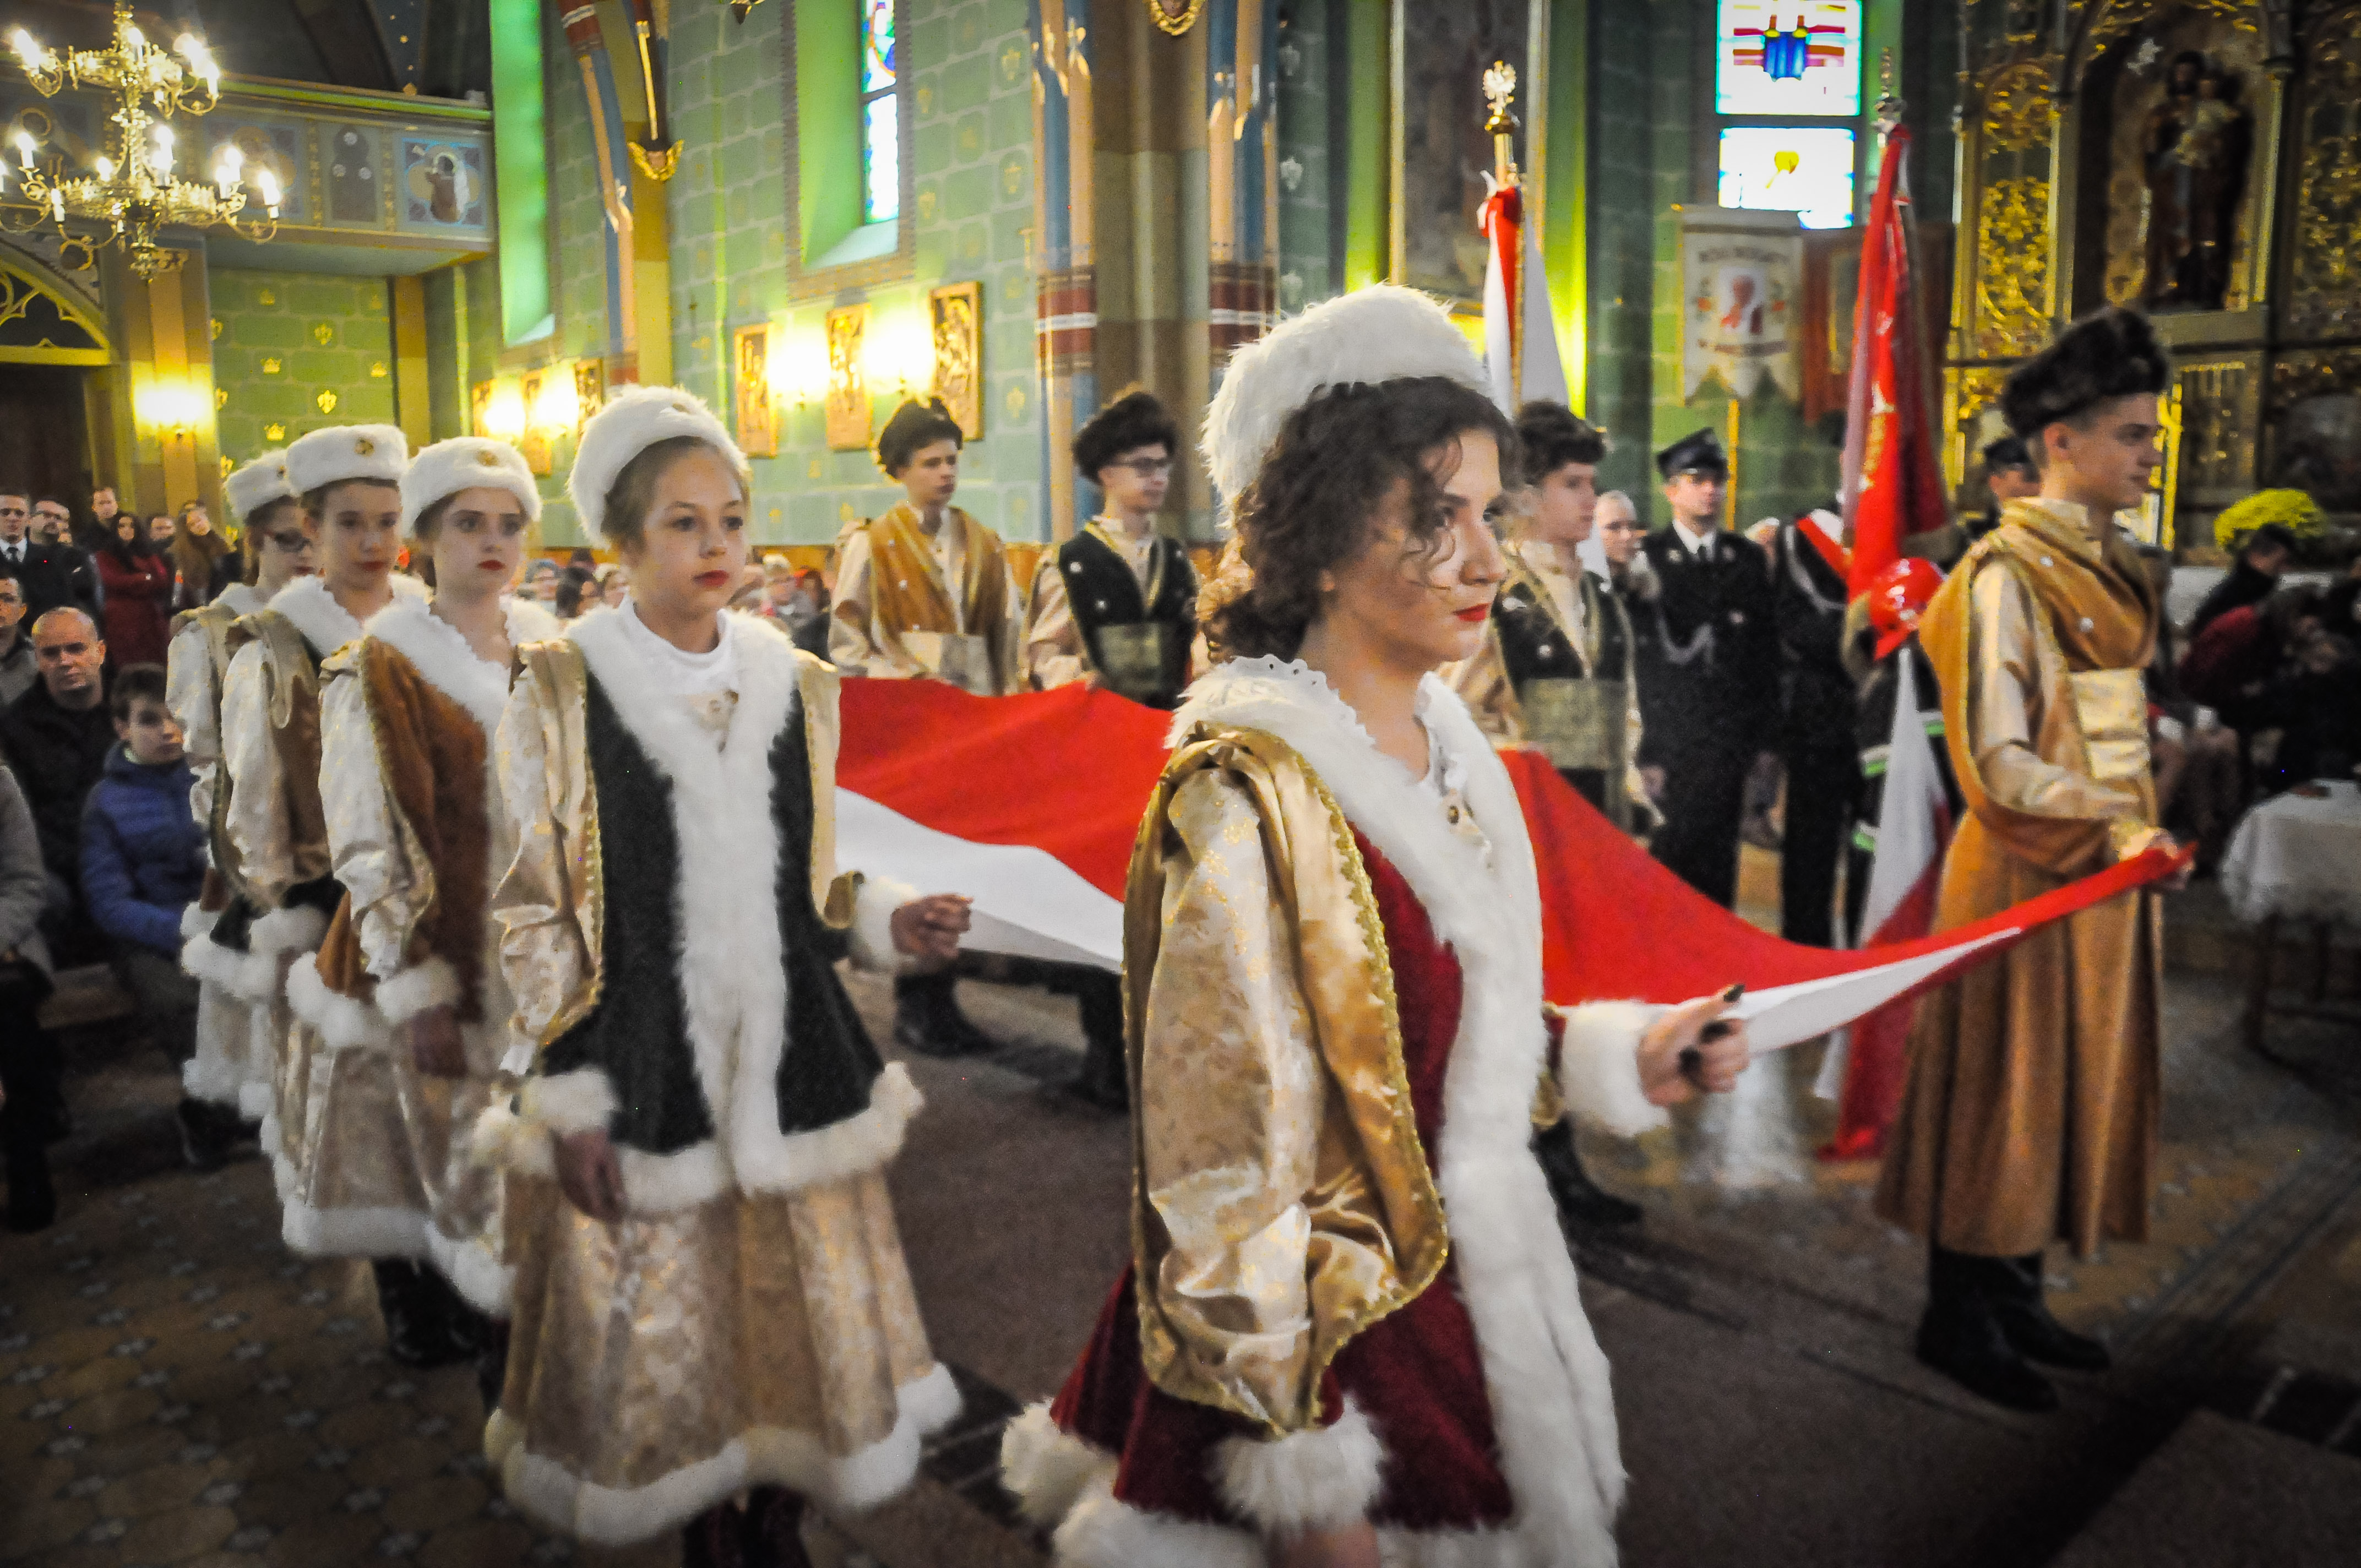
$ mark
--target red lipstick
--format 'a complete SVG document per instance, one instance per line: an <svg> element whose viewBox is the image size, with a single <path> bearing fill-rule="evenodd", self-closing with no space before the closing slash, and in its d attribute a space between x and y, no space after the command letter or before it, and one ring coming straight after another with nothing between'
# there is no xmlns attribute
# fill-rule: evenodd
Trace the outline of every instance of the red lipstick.
<svg viewBox="0 0 2361 1568"><path fill-rule="evenodd" d="M694 580L699 585L706 587L714 587L723 586L730 580L730 575L725 570L717 569L709 572L698 574Z"/></svg>
<svg viewBox="0 0 2361 1568"><path fill-rule="evenodd" d="M1456 619L1470 624L1480 624L1488 619L1490 613L1490 606L1487 604L1479 604L1456 612Z"/></svg>

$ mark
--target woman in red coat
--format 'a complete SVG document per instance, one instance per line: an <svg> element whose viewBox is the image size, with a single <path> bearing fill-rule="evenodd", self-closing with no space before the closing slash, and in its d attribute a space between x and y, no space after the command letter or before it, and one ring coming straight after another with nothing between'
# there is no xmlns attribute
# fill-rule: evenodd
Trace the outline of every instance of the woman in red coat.
<svg viewBox="0 0 2361 1568"><path fill-rule="evenodd" d="M1190 689L1133 858L1126 907L1126 1025L1133 1111L1132 1258L1064 1388L1006 1429L1003 1474L1028 1519L1050 1530L1058 1568L1612 1568L1623 1476L1607 1365L1590 1331L1532 1138L1541 1091L1604 1129L1631 1134L1663 1122L1664 1105L1732 1084L1749 1055L1742 1024L1714 1035L1720 998L1668 1008L1610 1002L1556 1011L1542 999L1540 895L1531 844L1510 778L1460 701L1432 672L1477 652L1504 567L1490 525L1516 446L1464 335L1426 297L1383 284L1307 311L1235 356L1207 421L1206 452L1235 527L1223 566L1200 601L1219 664Z"/></svg>
<svg viewBox="0 0 2361 1568"><path fill-rule="evenodd" d="M169 557L159 552L138 520L126 512L115 519L115 537L95 553L95 564L104 594L104 634L109 654L117 669L136 663L165 663L175 575Z"/></svg>

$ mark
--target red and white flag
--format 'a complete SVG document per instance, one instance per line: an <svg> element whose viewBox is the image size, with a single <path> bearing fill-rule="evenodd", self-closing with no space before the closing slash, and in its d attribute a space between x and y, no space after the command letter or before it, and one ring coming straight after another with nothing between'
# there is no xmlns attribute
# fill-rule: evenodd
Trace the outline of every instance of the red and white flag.
<svg viewBox="0 0 2361 1568"><path fill-rule="evenodd" d="M1478 223L1488 244L1484 301L1487 369L1495 403L1513 418L1520 402L1539 400L1567 402L1568 387L1558 348L1547 284L1534 240L1521 213L1521 188L1495 188L1481 209Z"/></svg>
<svg viewBox="0 0 2361 1568"><path fill-rule="evenodd" d="M1949 519L1938 454L1927 374L1929 365L1915 276L1915 253L1906 162L1911 133L1896 126L1887 140L1862 245L1842 474L1842 498L1852 549L1850 593L1858 597L1876 575L1902 556L1904 541L1913 534L1944 526Z"/></svg>
<svg viewBox="0 0 2361 1568"><path fill-rule="evenodd" d="M844 684L838 804L839 864L974 900L973 948L1120 969L1123 890L1138 823L1165 759L1169 716L1082 686L1001 698L979 698L935 682L851 680ZM1693 891L1569 788L1540 753L1518 750L1501 753L1521 797L1538 861L1543 902L1544 994L1557 1003L1628 998L1676 1003L1744 981L1752 1043L1763 1051L1817 1037L1942 980L2045 923L2169 872L2177 862L2163 854L2146 855L1964 928L1863 952L1788 945Z"/></svg>
<svg viewBox="0 0 2361 1568"><path fill-rule="evenodd" d="M1907 649L1896 654L1899 679L1873 859L1861 921L1863 948L1887 948L1925 938L1931 928L1944 856L1953 828L1943 774L1916 696L1916 660ZM1838 1129L1822 1156L1832 1160L1877 1157L1898 1109L1906 1077L1906 1045L1914 1010L1905 1003L1890 1003L1862 1016L1822 1068L1821 1083L1839 1102Z"/></svg>

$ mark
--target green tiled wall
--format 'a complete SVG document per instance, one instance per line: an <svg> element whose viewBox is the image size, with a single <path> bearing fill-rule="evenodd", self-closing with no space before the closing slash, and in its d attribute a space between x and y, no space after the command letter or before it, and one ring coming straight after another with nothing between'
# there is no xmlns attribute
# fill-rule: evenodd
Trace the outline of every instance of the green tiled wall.
<svg viewBox="0 0 2361 1568"><path fill-rule="evenodd" d="M214 271L210 277L214 378L217 389L219 450L236 464L318 427L357 422L392 422L396 417L388 287L383 279L261 271ZM333 411L321 410L318 400L324 390L336 395Z"/></svg>
<svg viewBox="0 0 2361 1568"><path fill-rule="evenodd" d="M1044 538L1029 246L1033 217L1031 93L1024 0L910 0L904 55L912 86L915 266L912 279L791 306L787 294L787 5L761 5L739 24L723 6L676 7L673 17L670 82L675 130L686 144L678 173L668 184L675 378L732 421L730 346L736 327L770 321L796 345L820 340L825 312L840 300L867 298L876 324L921 322L929 288L975 279L984 283L985 435L967 449L960 504L1011 539ZM597 355L606 340L604 254L588 121L577 71L559 41L547 49L561 356ZM829 452L818 406L783 410L779 456L754 460L753 532L758 543L828 543L850 519L875 514L896 496L866 454ZM564 494L562 469L545 482L544 539L553 545L580 539ZM475 378L487 376L499 355L496 342L470 355ZM876 397L874 422L881 428L895 400L890 388ZM492 299L471 278L471 302Z"/></svg>
<svg viewBox="0 0 2361 1568"><path fill-rule="evenodd" d="M1277 64L1279 79L1279 303L1282 313L1293 313L1342 291L1331 229L1332 159L1345 159L1346 148L1330 148L1331 77L1330 7L1324 4L1306 3L1282 8Z"/></svg>

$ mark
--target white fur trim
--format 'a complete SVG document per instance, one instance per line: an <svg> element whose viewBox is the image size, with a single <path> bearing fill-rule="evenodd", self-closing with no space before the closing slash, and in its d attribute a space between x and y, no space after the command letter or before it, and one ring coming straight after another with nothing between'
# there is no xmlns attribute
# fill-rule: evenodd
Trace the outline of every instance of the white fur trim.
<svg viewBox="0 0 2361 1568"><path fill-rule="evenodd" d="M787 1028L787 998L774 880L781 849L771 808L771 741L784 725L801 721L796 652L785 636L762 620L738 616L730 629L738 649L738 703L721 751L691 721L684 706L659 692L618 612L601 608L566 628L621 722L669 783L680 861L675 883L677 964L695 1069L718 1137L720 1190L733 1179L743 1190L786 1191L867 1169L891 1158L920 1102L906 1075L889 1068L873 1087L869 1108L839 1125L790 1135L780 1132L775 1083ZM675 1171L673 1165L697 1151L637 1157L651 1191L631 1190L635 1210L653 1201L670 1211L714 1179L702 1160ZM635 1162L626 1159L626 1186L631 1186Z"/></svg>
<svg viewBox="0 0 2361 1568"><path fill-rule="evenodd" d="M1051 1418L1049 1400L1029 1405L1004 1429L1000 1452L1003 1485L1017 1500L1020 1512L1038 1529L1052 1529L1071 1512L1087 1486L1103 1476L1111 1477L1117 1465L1115 1458L1058 1427Z"/></svg>
<svg viewBox="0 0 2361 1568"><path fill-rule="evenodd" d="M1215 1447L1213 1476L1226 1507L1267 1533L1341 1528L1362 1520L1380 1493L1383 1451L1374 1426L1351 1400L1334 1423L1271 1439L1230 1438Z"/></svg>
<svg viewBox="0 0 2361 1568"><path fill-rule="evenodd" d="M387 1207L316 1208L291 1196L283 1200L282 1241L291 1250L309 1256L423 1259L428 1256L426 1214L417 1211Z"/></svg>
<svg viewBox="0 0 2361 1568"><path fill-rule="evenodd" d="M243 523L258 511L278 500L300 499L289 480L284 450L270 450L233 471L223 483L225 498L233 514Z"/></svg>
<svg viewBox="0 0 2361 1568"><path fill-rule="evenodd" d="M285 617L314 650L324 656L363 634L363 624L335 599L322 577L313 575L294 579L272 597L267 608Z"/></svg>
<svg viewBox="0 0 2361 1568"><path fill-rule="evenodd" d="M464 1240L450 1238L429 1221L422 1232L428 1261L472 1307L496 1319L510 1315L514 1271L499 1261L485 1238Z"/></svg>
<svg viewBox="0 0 2361 1568"><path fill-rule="evenodd" d="M507 599L505 606L508 632L512 645L519 646L531 642L550 640L562 635L566 624L534 600L513 595Z"/></svg>
<svg viewBox="0 0 2361 1568"><path fill-rule="evenodd" d="M236 1065L204 1050L201 1045L199 1052L182 1066L181 1078L183 1091L188 1096L217 1105L233 1106L239 1104L243 1084Z"/></svg>
<svg viewBox="0 0 2361 1568"><path fill-rule="evenodd" d="M1465 801L1491 847L1491 861L1447 826L1435 801L1304 681L1243 661L1224 665L1197 683L1175 720L1176 732L1202 718L1266 730L1289 743L1318 774L1347 817L1403 877L1463 970L1463 1008L1446 1076L1444 1116L1433 1153L1463 1295L1473 1322L1499 1443L1499 1464L1518 1507L1512 1531L1532 1562L1613 1563L1612 1524L1625 1486L1607 1363L1583 1312L1570 1253L1532 1240L1555 1234L1554 1205L1530 1147L1532 1100L1544 1066L1539 886L1521 808L1507 772L1459 700L1432 674L1422 683L1421 715L1445 754L1466 770Z"/></svg>
<svg viewBox="0 0 2361 1568"><path fill-rule="evenodd" d="M503 1098L488 1106L478 1116L468 1135L467 1158L472 1164L553 1179L555 1173L551 1135L547 1125L519 1115L510 1099Z"/></svg>
<svg viewBox="0 0 2361 1568"><path fill-rule="evenodd" d="M243 617L266 608L267 602L256 587L243 582L235 582L224 588L214 602L225 606L236 616Z"/></svg>
<svg viewBox="0 0 2361 1568"><path fill-rule="evenodd" d="M251 1080L241 1084L237 1091L237 1106L243 1118L258 1122L273 1114L275 1090L269 1082Z"/></svg>
<svg viewBox="0 0 2361 1568"><path fill-rule="evenodd" d="M196 901L184 905L180 920L180 933L184 942L201 936L208 936L223 912L207 912Z"/></svg>
<svg viewBox="0 0 2361 1568"><path fill-rule="evenodd" d="M375 993L376 1010L389 1025L398 1025L426 1011L438 1006L456 1006L461 999L458 977L451 964L438 957L430 957L420 964L404 968L379 981Z"/></svg>
<svg viewBox="0 0 2361 1568"><path fill-rule="evenodd" d="M719 1145L709 1139L667 1154L654 1154L621 1146L617 1148L627 1212L642 1216L657 1216L677 1213L710 1201L732 1190L731 1170Z"/></svg>
<svg viewBox="0 0 2361 1568"><path fill-rule="evenodd" d="M1637 1002L1598 1002L1561 1010L1565 1022L1557 1078L1569 1110L1583 1123L1625 1136L1634 1136L1669 1124L1665 1109L1650 1103L1641 1084L1636 1053L1644 1032L1666 1009L1660 1005Z"/></svg>
<svg viewBox="0 0 2361 1568"><path fill-rule="evenodd" d="M1148 1512L1116 1499L1113 1495L1115 1468L1112 1465L1086 1487L1083 1496L1054 1532L1052 1561L1061 1568L1266 1568L1268 1560L1262 1541L1251 1532Z"/></svg>
<svg viewBox="0 0 2361 1568"><path fill-rule="evenodd" d="M917 1472L921 1436L948 1423L959 1411L959 1397L947 1369L939 1366L898 1390L896 1424L885 1438L849 1455L829 1455L812 1432L763 1427L744 1432L712 1455L636 1487L610 1488L573 1476L558 1462L530 1452L525 1430L502 1409L490 1413L485 1435L486 1454L500 1475L504 1496L529 1516L547 1527L595 1544L615 1548L647 1541L673 1530L733 1494L754 1486L777 1485L800 1492L824 1510L859 1511L876 1506L906 1488Z"/></svg>
<svg viewBox="0 0 2361 1568"><path fill-rule="evenodd" d="M851 959L855 966L867 970L899 974L915 969L917 959L895 948L890 924L897 909L923 895L916 888L890 878L863 876L855 897L852 925L849 931Z"/></svg>
<svg viewBox="0 0 2361 1568"><path fill-rule="evenodd" d="M327 485L359 479L398 485L410 458L406 435L395 425L357 424L316 429L291 443L284 455L286 481L298 497Z"/></svg>
<svg viewBox="0 0 2361 1568"><path fill-rule="evenodd" d="M535 479L523 457L509 444L483 437L459 436L423 447L400 476L402 532L414 537L419 516L439 501L472 488L502 489L518 499L529 523L539 521L543 506Z"/></svg>
<svg viewBox="0 0 2361 1568"><path fill-rule="evenodd" d="M745 456L720 420L695 395L676 387L627 387L613 393L605 407L587 420L577 439L577 455L566 486L582 527L594 536L602 533L607 495L628 463L649 446L675 437L691 436L716 449L739 477L742 493L748 485L749 467Z"/></svg>
<svg viewBox="0 0 2361 1568"><path fill-rule="evenodd" d="M392 1040L385 1021L373 1005L333 991L319 974L315 957L298 960L289 971L286 998L294 1015L315 1030L325 1051L390 1048Z"/></svg>
<svg viewBox="0 0 2361 1568"><path fill-rule="evenodd" d="M315 908L308 905L291 905L268 912L253 921L249 930L249 955L273 957L291 952L315 951L326 934L329 920Z"/></svg>
<svg viewBox="0 0 2361 1568"><path fill-rule="evenodd" d="M1209 470L1225 506L1233 505L1257 476L1285 420L1325 387L1419 377L1444 376L1487 393L1489 384L1473 347L1437 301L1418 291L1392 284L1374 284L1323 302L1279 324L1263 338L1235 350L1206 414L1203 442Z"/></svg>
<svg viewBox="0 0 2361 1568"><path fill-rule="evenodd" d="M869 1105L857 1114L826 1127L758 1141L751 1147L741 1139L736 1151L739 1185L751 1191L789 1191L834 1181L880 1168L898 1155L910 1120L923 1108L924 1099L903 1063L890 1061L873 1083ZM775 1119L775 1100L767 1102Z"/></svg>
<svg viewBox="0 0 2361 1568"><path fill-rule="evenodd" d="M593 1067L527 1080L522 1091L522 1114L560 1136L606 1129L620 1102L605 1070Z"/></svg>
<svg viewBox="0 0 2361 1568"><path fill-rule="evenodd" d="M400 652L429 685L464 707L489 737L495 733L509 694L509 670L478 656L456 627L433 613L430 601L399 597L368 621L363 631Z"/></svg>

